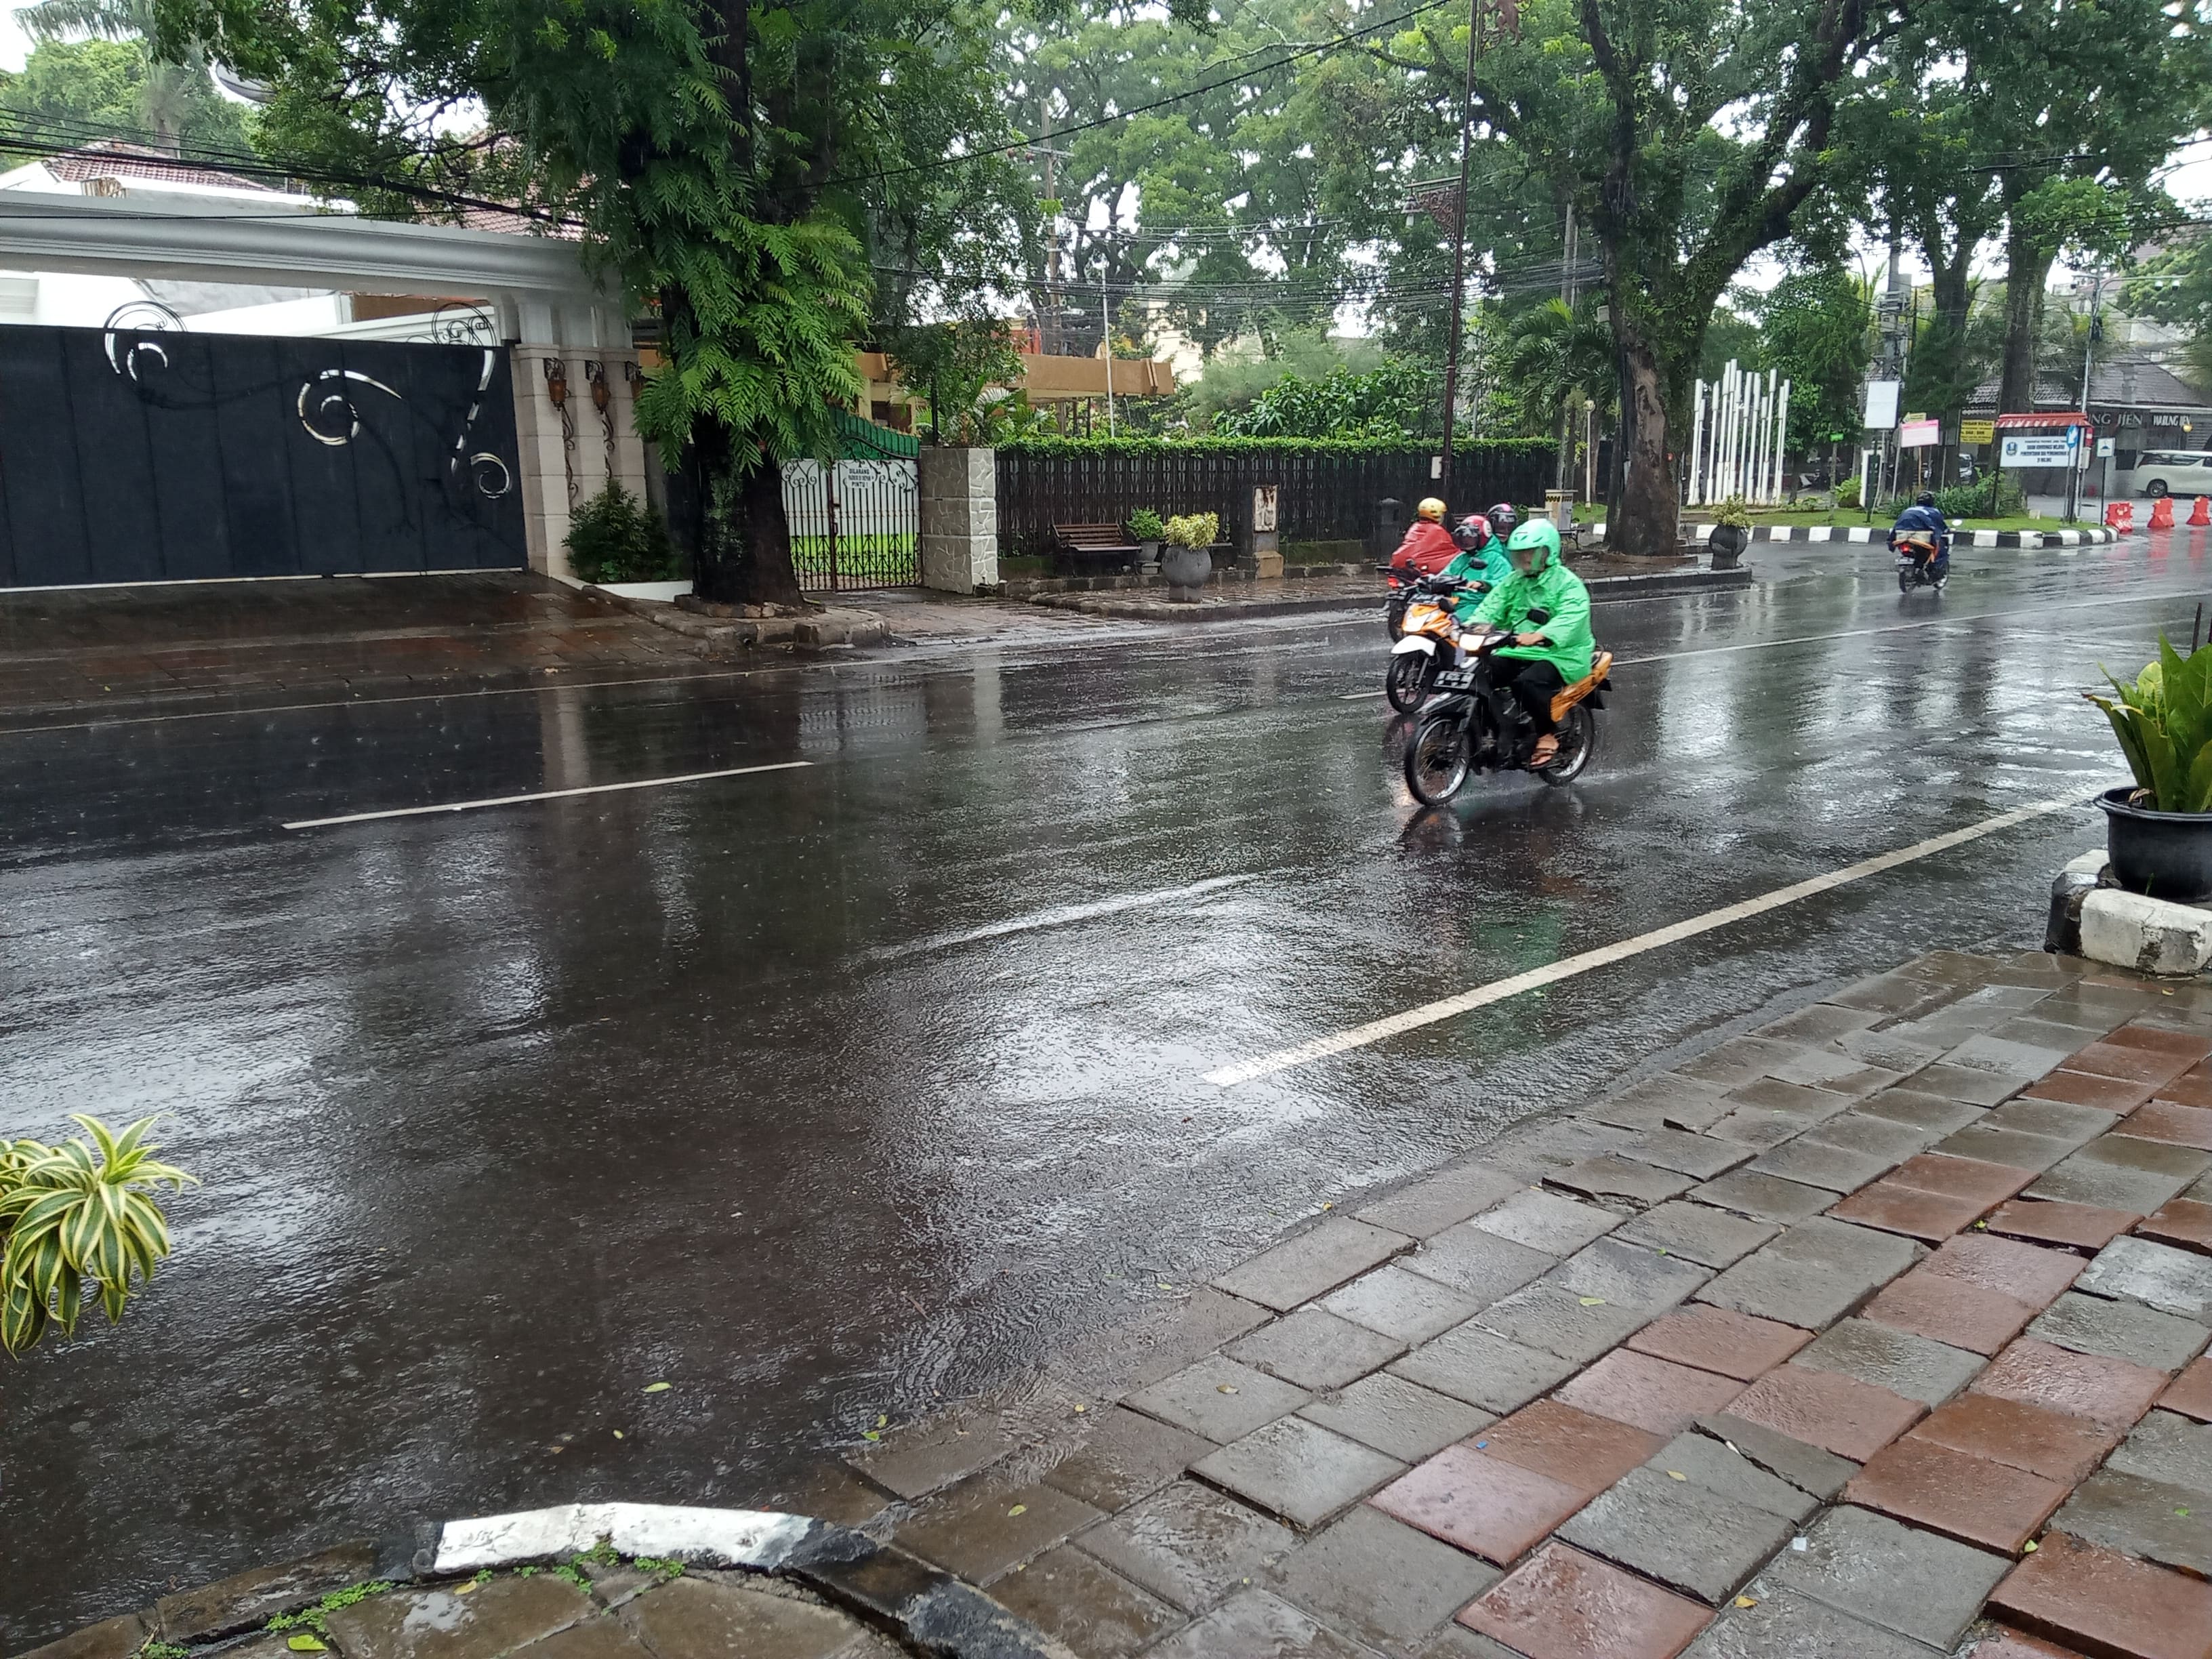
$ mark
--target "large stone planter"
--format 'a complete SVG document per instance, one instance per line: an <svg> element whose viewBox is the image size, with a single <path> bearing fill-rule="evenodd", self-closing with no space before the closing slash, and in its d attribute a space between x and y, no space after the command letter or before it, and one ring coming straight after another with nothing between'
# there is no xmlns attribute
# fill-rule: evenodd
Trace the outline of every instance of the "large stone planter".
<svg viewBox="0 0 2212 1659"><path fill-rule="evenodd" d="M1203 547L1188 547L1170 544L1164 550L1161 560L1162 574L1170 589L1170 600L1180 603L1197 603L1203 586L1211 578L1213 565L1210 549Z"/></svg>
<svg viewBox="0 0 2212 1659"><path fill-rule="evenodd" d="M979 586L995 586L999 581L995 454L992 449L930 446L921 447L917 462L919 523L919 560L924 586L943 592L973 595Z"/></svg>

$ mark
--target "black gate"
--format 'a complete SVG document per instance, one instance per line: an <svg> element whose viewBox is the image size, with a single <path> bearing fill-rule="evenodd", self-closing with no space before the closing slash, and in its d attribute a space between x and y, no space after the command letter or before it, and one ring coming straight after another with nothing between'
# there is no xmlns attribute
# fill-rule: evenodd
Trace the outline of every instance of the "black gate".
<svg viewBox="0 0 2212 1659"><path fill-rule="evenodd" d="M899 457L820 462L802 459L785 464L783 489L794 568L802 590L838 592L919 585L921 580L918 549L919 511L916 460Z"/></svg>
<svg viewBox="0 0 2212 1659"><path fill-rule="evenodd" d="M507 354L496 347L198 334L174 331L0 326L0 586L518 568L527 564Z"/></svg>

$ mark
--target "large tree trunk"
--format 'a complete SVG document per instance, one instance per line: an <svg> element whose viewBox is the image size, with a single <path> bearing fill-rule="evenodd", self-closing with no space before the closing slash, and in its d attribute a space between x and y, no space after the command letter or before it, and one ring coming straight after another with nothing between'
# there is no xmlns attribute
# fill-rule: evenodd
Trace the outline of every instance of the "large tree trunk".
<svg viewBox="0 0 2212 1659"><path fill-rule="evenodd" d="M715 422L702 421L694 430L684 459L688 509L677 530L692 560L695 592L702 599L720 604L804 604L792 561L788 520L783 504L781 465L763 454L742 471L726 432Z"/></svg>
<svg viewBox="0 0 2212 1659"><path fill-rule="evenodd" d="M1608 550L1632 555L1669 556L1680 548L1678 489L1668 453L1670 368L1650 343L1632 336L1620 340L1626 404L1624 456L1619 511L1607 532Z"/></svg>
<svg viewBox="0 0 2212 1659"><path fill-rule="evenodd" d="M2056 252L2040 247L2014 223L2008 228L2005 328L1998 413L2032 413L2035 405L2035 345L2048 277Z"/></svg>

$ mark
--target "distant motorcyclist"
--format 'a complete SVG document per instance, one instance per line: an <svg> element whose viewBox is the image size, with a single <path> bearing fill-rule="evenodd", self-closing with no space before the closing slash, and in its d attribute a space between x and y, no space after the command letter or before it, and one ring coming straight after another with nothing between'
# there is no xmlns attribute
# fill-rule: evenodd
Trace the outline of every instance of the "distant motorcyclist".
<svg viewBox="0 0 2212 1659"><path fill-rule="evenodd" d="M1538 520L1517 527L1508 543L1512 574L1485 597L1473 621L1516 635L1513 644L1500 647L1493 655L1506 663L1498 682L1510 687L1540 733L1528 764L1540 769L1556 757L1559 741L1550 710L1553 697L1565 686L1590 674L1594 653L1589 589L1561 561L1559 532L1549 520ZM1531 617L1531 611L1545 613L1540 622Z"/></svg>
<svg viewBox="0 0 2212 1659"><path fill-rule="evenodd" d="M1940 589L1948 578L1951 532L1944 516L1937 507L1932 493L1923 492L1899 514L1887 538L1888 547L1895 553L1900 542L1920 542L1933 548L1927 573Z"/></svg>
<svg viewBox="0 0 2212 1659"><path fill-rule="evenodd" d="M1445 502L1432 496L1423 500L1417 505L1416 516L1390 561L1392 573L1403 580L1439 574L1461 553L1458 546L1443 522L1446 510Z"/></svg>
<svg viewBox="0 0 2212 1659"><path fill-rule="evenodd" d="M1492 533L1502 544L1509 544L1521 520L1517 509L1508 501L1496 504L1487 511L1486 516Z"/></svg>

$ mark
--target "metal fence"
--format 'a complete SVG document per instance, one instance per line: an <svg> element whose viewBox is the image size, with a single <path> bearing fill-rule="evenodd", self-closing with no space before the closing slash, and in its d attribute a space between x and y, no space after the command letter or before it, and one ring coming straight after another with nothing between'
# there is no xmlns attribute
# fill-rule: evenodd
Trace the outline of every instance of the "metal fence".
<svg viewBox="0 0 2212 1659"><path fill-rule="evenodd" d="M1254 489L1271 483L1278 488L1278 526L1285 542L1395 539L1419 499L1439 491L1431 474L1432 450L1422 448L1368 453L1282 451L1224 454L1164 449L1152 453L1067 455L1003 449L997 456L998 515L1001 556L1046 555L1054 524L1125 523L1131 513L1147 507L1164 516L1212 511L1220 516L1223 538L1242 544L1249 533ZM1455 456L1454 506L1471 512L1499 500L1540 505L1555 463L1547 447L1507 449L1476 447Z"/></svg>
<svg viewBox="0 0 2212 1659"><path fill-rule="evenodd" d="M831 592L920 585L918 544L919 514L915 461L896 459L878 460L841 460L828 467L811 460L790 461L783 469L784 504L789 521L793 565L803 591Z"/></svg>

